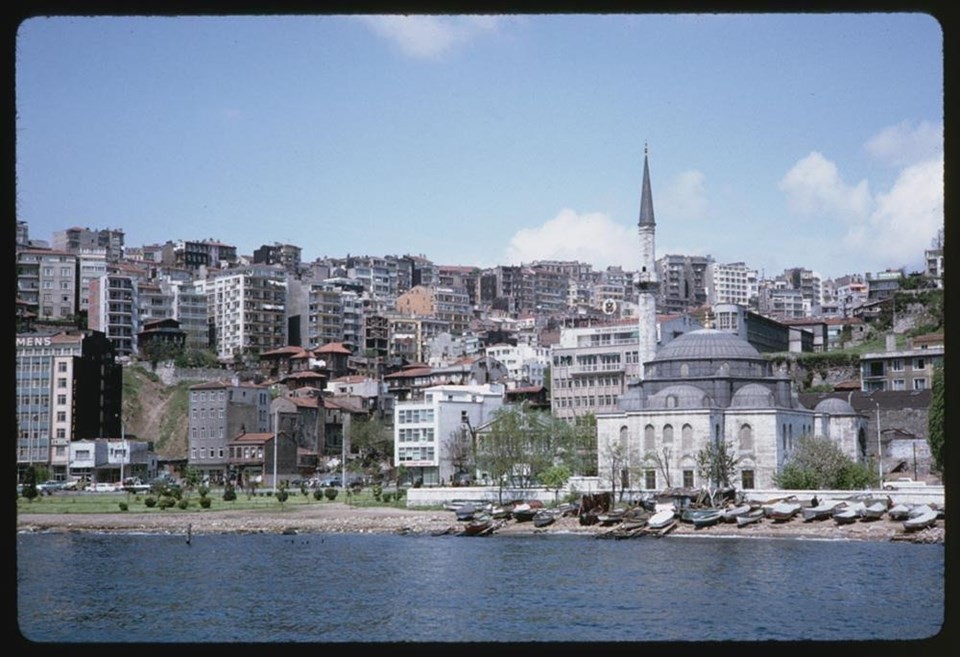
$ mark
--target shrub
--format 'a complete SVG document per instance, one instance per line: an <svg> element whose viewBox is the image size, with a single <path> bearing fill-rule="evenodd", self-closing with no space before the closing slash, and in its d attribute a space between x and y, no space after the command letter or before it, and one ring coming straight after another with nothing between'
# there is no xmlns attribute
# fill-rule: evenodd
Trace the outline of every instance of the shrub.
<svg viewBox="0 0 960 657"><path fill-rule="evenodd" d="M128 510L128 504L125 502L121 501L120 503L119 501L119 506L120 510L124 512Z"/></svg>
<svg viewBox="0 0 960 657"><path fill-rule="evenodd" d="M205 485L201 485L198 489L198 492L201 498L202 498L206 497L209 493L209 487Z"/></svg>
<svg viewBox="0 0 960 657"><path fill-rule="evenodd" d="M282 504L287 501L289 495L287 490L285 486L283 486L276 492L276 496L280 503Z"/></svg>
<svg viewBox="0 0 960 657"><path fill-rule="evenodd" d="M313 491L313 498L318 501L323 499L324 494L323 490L317 489Z"/></svg>
<svg viewBox="0 0 960 657"><path fill-rule="evenodd" d="M235 501L237 497L235 490L233 486L229 486L224 490L223 497L223 501Z"/></svg>
<svg viewBox="0 0 960 657"><path fill-rule="evenodd" d="M209 509L211 505L211 499L206 496L202 496L199 501L200 506L205 509ZM181 503L186 502L184 499Z"/></svg>
<svg viewBox="0 0 960 657"><path fill-rule="evenodd" d="M379 484L375 484L372 488L372 492L373 496L376 501L381 501L382 491L382 486Z"/></svg>
<svg viewBox="0 0 960 657"><path fill-rule="evenodd" d="M157 498L152 496L148 496L144 499L144 503L147 508L154 508L157 504Z"/></svg>
<svg viewBox="0 0 960 657"><path fill-rule="evenodd" d="M177 501L174 497L170 496L162 496L158 502L158 507L162 510L169 508L175 505Z"/></svg>
<svg viewBox="0 0 960 657"><path fill-rule="evenodd" d="M186 499L180 499L177 503L178 508L182 510L183 510L187 509L188 505L188 500Z"/></svg>
<svg viewBox="0 0 960 657"><path fill-rule="evenodd" d="M385 503L391 503L393 499L393 494L391 493L383 493L382 496L382 501ZM378 502L380 498L378 497Z"/></svg>
<svg viewBox="0 0 960 657"><path fill-rule="evenodd" d="M329 487L324 490L324 494L327 500L331 501L335 500L339 492L337 488Z"/></svg>

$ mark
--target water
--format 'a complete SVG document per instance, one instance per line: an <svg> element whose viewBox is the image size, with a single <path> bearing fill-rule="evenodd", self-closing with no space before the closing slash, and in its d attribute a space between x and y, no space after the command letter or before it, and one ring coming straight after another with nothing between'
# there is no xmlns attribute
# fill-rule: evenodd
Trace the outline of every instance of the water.
<svg viewBox="0 0 960 657"><path fill-rule="evenodd" d="M506 536L484 537L315 534L194 535L189 546L182 535L68 533L17 534L18 627L27 639L39 642L522 642L535 641L602 642L810 640L920 640L939 633L944 617L944 546L878 542L735 539L680 537L601 540L575 535Z"/></svg>

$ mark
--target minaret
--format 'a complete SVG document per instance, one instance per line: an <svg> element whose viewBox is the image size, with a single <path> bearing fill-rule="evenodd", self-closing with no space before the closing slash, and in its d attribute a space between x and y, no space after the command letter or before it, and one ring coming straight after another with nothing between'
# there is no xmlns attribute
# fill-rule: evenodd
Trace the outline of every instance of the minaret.
<svg viewBox="0 0 960 657"><path fill-rule="evenodd" d="M655 243L655 224L647 154L647 147L645 143L642 190L638 225L640 244L640 267L636 282L639 293L638 305L639 331L639 354L641 379L644 378L644 364L654 358L657 350L656 315L656 298L659 287L656 272Z"/></svg>

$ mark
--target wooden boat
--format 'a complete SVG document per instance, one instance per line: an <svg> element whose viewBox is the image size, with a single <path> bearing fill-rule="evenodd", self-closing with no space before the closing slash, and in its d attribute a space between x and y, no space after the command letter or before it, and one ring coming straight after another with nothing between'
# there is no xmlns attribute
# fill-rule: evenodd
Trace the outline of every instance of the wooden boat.
<svg viewBox="0 0 960 657"><path fill-rule="evenodd" d="M510 518L513 510L513 505L504 505L502 506L493 506L489 512L489 515L494 519L501 520Z"/></svg>
<svg viewBox="0 0 960 657"><path fill-rule="evenodd" d="M839 500L824 500L815 506L803 507L802 509L803 521L808 522L818 520L822 520L832 516L839 506L847 505L845 501Z"/></svg>
<svg viewBox="0 0 960 657"><path fill-rule="evenodd" d="M548 526L556 521L558 513L554 511L546 509L539 509L533 517L532 521L535 527L540 528Z"/></svg>
<svg viewBox="0 0 960 657"><path fill-rule="evenodd" d="M674 521L676 515L674 509L664 509L653 514L647 521L647 527L656 530L662 529Z"/></svg>
<svg viewBox="0 0 960 657"><path fill-rule="evenodd" d="M532 507L530 504L523 503L525 504L519 504L514 506L512 513L514 520L518 522L524 522L531 521L540 509Z"/></svg>
<svg viewBox="0 0 960 657"><path fill-rule="evenodd" d="M692 521L695 528L698 529L720 523L724 517L724 511L720 509L714 509L699 513L694 515Z"/></svg>
<svg viewBox="0 0 960 657"><path fill-rule="evenodd" d="M458 521L468 521L473 520L479 511L478 506L469 502L464 504L455 510L456 517Z"/></svg>
<svg viewBox="0 0 960 657"><path fill-rule="evenodd" d="M764 515L764 511L761 509L755 509L747 513L736 516L736 520L738 527L756 523L763 519Z"/></svg>
<svg viewBox="0 0 960 657"><path fill-rule="evenodd" d="M465 525L459 535L468 536L477 536L484 535L491 532L494 526L494 520L488 516L480 516L470 521Z"/></svg>
<svg viewBox="0 0 960 657"><path fill-rule="evenodd" d="M748 504L745 504L727 508L723 510L723 521L729 523L736 522L737 518L750 512L753 507Z"/></svg>
<svg viewBox="0 0 960 657"><path fill-rule="evenodd" d="M604 526L610 526L619 523L623 520L625 509L612 509L606 513L602 513L597 517L598 523Z"/></svg>
<svg viewBox="0 0 960 657"><path fill-rule="evenodd" d="M800 502L779 502L767 508L767 516L775 522L784 522L790 520L798 514L802 508Z"/></svg>
<svg viewBox="0 0 960 657"><path fill-rule="evenodd" d="M579 524L587 526L597 524L599 516L603 513L602 507L596 507L594 508L579 514Z"/></svg>
<svg viewBox="0 0 960 657"><path fill-rule="evenodd" d="M858 520L861 516L863 511L866 507L863 502L857 502L852 504L848 504L844 506L838 507L832 516L836 524L849 524Z"/></svg>
<svg viewBox="0 0 960 657"><path fill-rule="evenodd" d="M865 506L861 513L860 518L860 522L867 522L880 519L887 511L887 506L885 502L879 501L881 502L875 502L869 505Z"/></svg>
<svg viewBox="0 0 960 657"><path fill-rule="evenodd" d="M910 517L903 521L903 526L905 531L917 531L934 525L937 519L938 512L926 505L921 505L912 511Z"/></svg>

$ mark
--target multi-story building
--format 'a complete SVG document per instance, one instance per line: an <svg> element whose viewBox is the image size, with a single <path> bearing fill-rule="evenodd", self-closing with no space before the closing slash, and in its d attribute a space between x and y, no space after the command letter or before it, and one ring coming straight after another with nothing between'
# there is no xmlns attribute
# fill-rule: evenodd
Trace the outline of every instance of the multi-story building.
<svg viewBox="0 0 960 657"><path fill-rule="evenodd" d="M786 281L780 279L761 282L759 292L759 310L761 314L780 319L801 319L808 316L810 308L809 301L804 298L801 290L789 288Z"/></svg>
<svg viewBox="0 0 960 657"><path fill-rule="evenodd" d="M116 262L124 256L124 231L120 229L100 229L92 230L88 228L72 227L61 231L56 231L53 235L53 245L54 249L76 254L86 251L97 251L102 250L108 262Z"/></svg>
<svg viewBox="0 0 960 657"><path fill-rule="evenodd" d="M17 298L37 306L37 320L64 320L74 318L80 308L79 297L79 281L78 260L76 255L60 250L24 249L17 253Z"/></svg>
<svg viewBox="0 0 960 657"><path fill-rule="evenodd" d="M471 309L479 305L481 296L480 289L480 281L481 271L478 267L464 266L437 266L436 285L466 292Z"/></svg>
<svg viewBox="0 0 960 657"><path fill-rule="evenodd" d="M163 245L161 253L162 264L169 266L183 267L194 271L202 267L210 269L217 269L237 262L237 251L235 246L208 239L210 240L186 240L168 241Z"/></svg>
<svg viewBox="0 0 960 657"><path fill-rule="evenodd" d="M70 441L107 436L119 436L121 432L120 406L121 402L122 374L120 366L115 362L113 345L102 332L71 330L66 332L20 334L16 336L16 456L19 473L30 464L49 466L51 477L61 479L67 475Z"/></svg>
<svg viewBox="0 0 960 657"><path fill-rule="evenodd" d="M209 349L211 345L209 333L207 302L207 297L203 280L194 281L168 280L160 284L169 291L172 299L173 318L179 321L181 330L185 333L185 348L202 350Z"/></svg>
<svg viewBox="0 0 960 657"><path fill-rule="evenodd" d="M944 344L922 342L920 348L915 348L912 344L903 349L897 349L895 335L887 335L886 351L864 353L859 356L860 370L861 390L865 392L884 391L926 390L932 387L934 368L943 364L944 358Z"/></svg>
<svg viewBox="0 0 960 657"><path fill-rule="evenodd" d="M937 288L943 288L944 265L943 258L943 248L940 247L924 251L924 259L925 265L924 274L933 284Z"/></svg>
<svg viewBox="0 0 960 657"><path fill-rule="evenodd" d="M90 282L90 296L88 316L88 327L103 332L114 345L117 356L132 356L138 351L137 335L141 329L139 318L139 305L137 297L137 280L128 275L115 273L108 274Z"/></svg>
<svg viewBox="0 0 960 657"><path fill-rule="evenodd" d="M203 476L220 481L225 480L228 474L229 456L228 443L243 433L265 433L273 430L269 388L251 383L234 381L212 381L191 386L189 394L188 441L188 465L197 469Z"/></svg>
<svg viewBox="0 0 960 657"><path fill-rule="evenodd" d="M713 320L715 329L735 334L761 353L782 352L790 351L790 331L789 327L773 319L752 311L744 306L735 304L718 304L713 307Z"/></svg>
<svg viewBox="0 0 960 657"><path fill-rule="evenodd" d="M396 257L350 256L347 260L347 277L360 281L363 285L365 292L372 297L392 303L398 293L398 263Z"/></svg>
<svg viewBox="0 0 960 657"><path fill-rule="evenodd" d="M707 270L707 302L712 306L718 304L735 304L750 308L756 309L758 305L758 272L754 269L749 268L744 262L738 262L722 264L713 262Z"/></svg>
<svg viewBox="0 0 960 657"><path fill-rule="evenodd" d="M656 260L656 269L660 285L657 303L658 313L683 313L690 309L704 305L707 301L707 271L714 260L709 256L666 255Z"/></svg>
<svg viewBox="0 0 960 657"><path fill-rule="evenodd" d="M516 345L504 344L498 344L487 346L484 350L485 355L498 361L507 369L509 381L516 383L522 383L534 386L543 386L545 374L550 367L551 359L550 349L545 347L536 347L521 343Z"/></svg>
<svg viewBox="0 0 960 657"><path fill-rule="evenodd" d="M868 290L867 299L870 302L884 300L893 297L900 288L900 284L903 277L903 270L890 269L885 271L872 274L870 272L866 273L866 281Z"/></svg>
<svg viewBox="0 0 960 657"><path fill-rule="evenodd" d="M207 279L205 286L207 297L208 319L212 325L215 352L222 362L231 362L237 357L245 354L258 355L262 352L287 345L286 283L284 270L279 265L250 265L226 270Z"/></svg>
<svg viewBox="0 0 960 657"><path fill-rule="evenodd" d="M821 276L817 273L803 268L793 268L784 270L783 277L792 289L799 290L803 299L807 317L820 314L823 301Z"/></svg>
<svg viewBox="0 0 960 657"><path fill-rule="evenodd" d="M301 247L290 244L275 243L271 245L264 244L253 252L253 264L281 265L284 269L290 272L295 272L300 268L301 262Z"/></svg>
<svg viewBox="0 0 960 657"><path fill-rule="evenodd" d="M89 314L90 288L91 281L96 280L107 274L108 270L107 254L105 249L92 250L84 249L77 255L79 272L79 309L81 313Z"/></svg>
<svg viewBox="0 0 960 657"><path fill-rule="evenodd" d="M867 301L869 289L867 284L862 275L858 274L852 274L839 277L834 280L834 292L839 314L842 317L849 317L852 310L859 307Z"/></svg>
<svg viewBox="0 0 960 657"><path fill-rule="evenodd" d="M170 288L154 281L142 281L137 281L137 296L139 322L141 326L147 321L174 318L175 313L174 304L174 297Z"/></svg>
<svg viewBox="0 0 960 657"><path fill-rule="evenodd" d="M404 316L433 318L441 322L446 326L446 330L456 335L462 334L468 327L472 315L468 296L464 291L454 288L444 288L420 286L416 286L397 298L396 303L396 311Z"/></svg>
<svg viewBox="0 0 960 657"><path fill-rule="evenodd" d="M427 388L422 399L418 401L398 402L394 409L394 463L407 471L410 477L426 486L435 486L451 482L459 475L469 474L471 447L477 431L494 418L494 413L503 406L505 387L499 384L476 385L440 385Z"/></svg>

